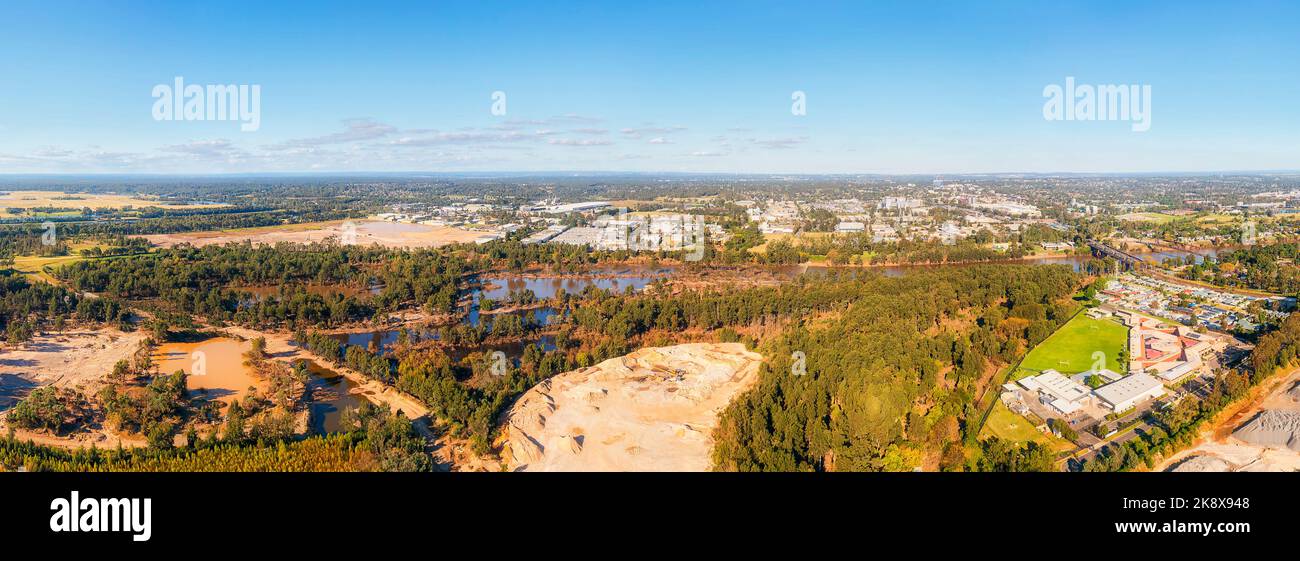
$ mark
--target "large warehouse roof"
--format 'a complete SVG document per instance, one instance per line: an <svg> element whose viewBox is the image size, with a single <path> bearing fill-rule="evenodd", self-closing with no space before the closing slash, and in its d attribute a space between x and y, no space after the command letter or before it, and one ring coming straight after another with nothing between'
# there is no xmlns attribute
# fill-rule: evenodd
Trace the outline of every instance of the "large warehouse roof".
<svg viewBox="0 0 1300 561"><path fill-rule="evenodd" d="M1099 397L1111 404L1123 404L1133 399L1159 389L1163 394L1163 386L1160 381L1148 374L1142 373L1136 373L1128 376L1120 380L1096 389L1094 393Z"/></svg>

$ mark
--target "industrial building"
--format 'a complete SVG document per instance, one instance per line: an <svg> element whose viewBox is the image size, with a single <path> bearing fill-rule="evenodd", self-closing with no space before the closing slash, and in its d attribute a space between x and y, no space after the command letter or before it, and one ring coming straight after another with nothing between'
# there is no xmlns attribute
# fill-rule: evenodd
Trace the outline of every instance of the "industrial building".
<svg viewBox="0 0 1300 561"><path fill-rule="evenodd" d="M1146 401L1164 396L1166 392L1164 385L1156 377L1143 373L1130 375L1092 391L1106 406L1116 412L1125 411Z"/></svg>
<svg viewBox="0 0 1300 561"><path fill-rule="evenodd" d="M1018 381L1020 386L1039 395L1039 401L1051 407L1062 415L1069 415L1083 409L1091 395L1091 391L1087 386L1066 377L1055 370L1047 369L1038 375L1024 378Z"/></svg>

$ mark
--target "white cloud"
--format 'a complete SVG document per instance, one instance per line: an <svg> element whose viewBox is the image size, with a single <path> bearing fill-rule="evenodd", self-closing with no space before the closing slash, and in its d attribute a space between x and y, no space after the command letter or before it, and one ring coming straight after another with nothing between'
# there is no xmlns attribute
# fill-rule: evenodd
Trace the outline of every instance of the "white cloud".
<svg viewBox="0 0 1300 561"><path fill-rule="evenodd" d="M365 118L351 119L343 121L345 129L343 131L315 137L292 139L268 148L273 150L309 146L317 146L378 139L399 132L396 127Z"/></svg>
<svg viewBox="0 0 1300 561"><path fill-rule="evenodd" d="M792 148L797 145L807 141L809 137L803 136L798 137L779 138L769 139L761 139L751 138L750 140L753 144L764 148L773 149L785 149Z"/></svg>
<svg viewBox="0 0 1300 561"><path fill-rule="evenodd" d="M611 141L604 139L579 139L559 138L549 139L548 144L562 146L600 146L613 144Z"/></svg>
<svg viewBox="0 0 1300 561"><path fill-rule="evenodd" d="M536 133L529 134L512 131L501 132L471 131L445 132L429 131L423 136L404 136L387 142L382 146L425 146L451 144L475 144L493 142L514 142L532 140L536 140L540 135Z"/></svg>
<svg viewBox="0 0 1300 561"><path fill-rule="evenodd" d="M652 124L648 124L645 126L633 128L631 127L621 129L620 133L631 138L638 139L650 134L669 134L687 130L687 127L679 125L667 127L656 126Z"/></svg>
<svg viewBox="0 0 1300 561"><path fill-rule="evenodd" d="M159 149L166 152L172 152L212 158L233 158L247 157L248 153L242 149L234 146L228 139L215 139L213 140L198 140L176 145L165 146Z"/></svg>

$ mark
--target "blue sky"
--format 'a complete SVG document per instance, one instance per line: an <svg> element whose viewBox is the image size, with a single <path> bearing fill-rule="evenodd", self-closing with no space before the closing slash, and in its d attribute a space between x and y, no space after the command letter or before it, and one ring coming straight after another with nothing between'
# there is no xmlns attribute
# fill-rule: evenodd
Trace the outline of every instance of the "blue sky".
<svg viewBox="0 0 1300 561"><path fill-rule="evenodd" d="M0 7L0 173L346 171L687 171L758 173L879 173L1204 171L1300 169L1300 4L1293 2L759 2L292 2L9 2ZM261 87L260 128L242 133L237 122L154 121L152 89L178 76L190 84L255 84ZM1151 130L1136 134L1125 121L1045 121L1043 89L1071 75L1081 84L1151 85ZM791 115L791 93L806 93L807 115ZM506 115L491 114L493 91L506 92Z"/></svg>

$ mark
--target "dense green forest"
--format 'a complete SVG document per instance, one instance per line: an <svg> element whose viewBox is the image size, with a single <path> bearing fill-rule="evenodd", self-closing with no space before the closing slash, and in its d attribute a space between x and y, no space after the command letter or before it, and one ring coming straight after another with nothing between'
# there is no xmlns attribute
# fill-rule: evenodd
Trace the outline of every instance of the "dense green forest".
<svg viewBox="0 0 1300 561"><path fill-rule="evenodd" d="M334 325L365 319L412 304L434 312L450 312L454 306L461 277L475 270L473 265L452 253L432 251L406 251L328 243L261 245L232 243L199 248L183 245L146 254L110 259L77 261L57 269L56 276L78 290L100 293L133 300L159 299L176 312L201 316L212 322L230 321L241 324L261 326L287 324L294 326ZM309 285L359 289L363 293L373 286L382 287L373 295L344 290L323 293L308 289ZM279 286L276 294L258 295L242 287Z"/></svg>
<svg viewBox="0 0 1300 561"><path fill-rule="evenodd" d="M1045 227L1032 227L1008 240L1009 246L1005 251L994 250L987 245L996 240L986 232L968 239L949 244L929 239L886 241L874 241L872 233L844 233L827 236L800 238L796 241L777 239L764 244L765 238L753 224L733 228L731 237L720 251L708 250L704 262L725 264L748 262L782 265L798 264L821 258L831 265L894 265L984 262L1024 258L1036 244L1045 241L1072 241L1063 234ZM763 245L762 252L752 252L748 250Z"/></svg>
<svg viewBox="0 0 1300 561"><path fill-rule="evenodd" d="M13 344L29 340L40 329L61 329L70 319L96 323L115 322L126 327L130 313L116 298L84 298L64 288L40 282L31 282L24 277L10 271L0 272L0 327L9 343Z"/></svg>
<svg viewBox="0 0 1300 561"><path fill-rule="evenodd" d="M1067 268L1050 266L978 266L919 272L894 279L870 275L842 285L850 290L838 313L808 319L760 349L767 358L757 386L734 401L721 417L714 461L720 469L750 471L846 470L911 470L938 456L942 469L963 469L968 465L962 441L964 433L977 430L979 392L988 385L996 368L1010 363L1068 319L1076 307L1069 299L1080 279ZM1041 462L1008 460L1004 445L992 451L1004 457L977 465L989 469L1023 464L1041 466Z"/></svg>

